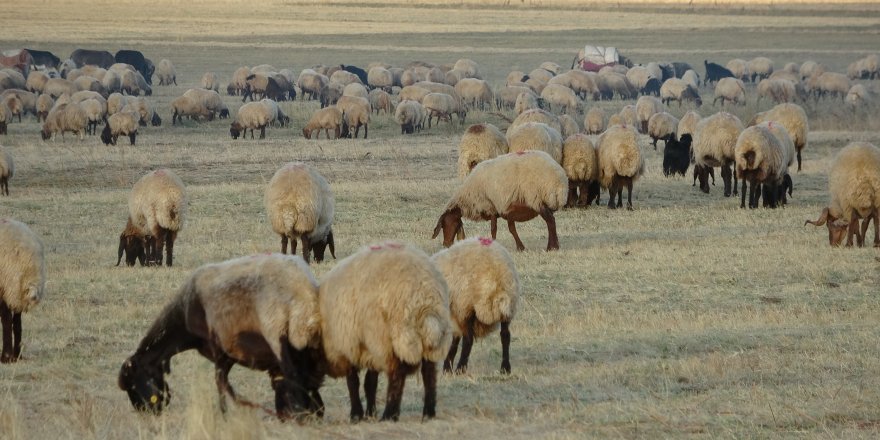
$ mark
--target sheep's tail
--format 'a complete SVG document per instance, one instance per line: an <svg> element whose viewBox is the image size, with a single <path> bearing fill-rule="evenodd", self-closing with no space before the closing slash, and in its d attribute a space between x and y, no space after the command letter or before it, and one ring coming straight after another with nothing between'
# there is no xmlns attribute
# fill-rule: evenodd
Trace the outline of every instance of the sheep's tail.
<svg viewBox="0 0 880 440"><path fill-rule="evenodd" d="M643 168L643 164L640 152L637 146L625 145L619 150L620 154L616 155L615 162L616 173L621 176L628 177L633 177L639 175Z"/></svg>
<svg viewBox="0 0 880 440"><path fill-rule="evenodd" d="M438 362L445 358L451 345L453 335L449 318L435 311L426 315L417 326L413 326L402 323L401 331L393 340L393 349L396 356L405 363L415 365L426 359L434 362Z"/></svg>

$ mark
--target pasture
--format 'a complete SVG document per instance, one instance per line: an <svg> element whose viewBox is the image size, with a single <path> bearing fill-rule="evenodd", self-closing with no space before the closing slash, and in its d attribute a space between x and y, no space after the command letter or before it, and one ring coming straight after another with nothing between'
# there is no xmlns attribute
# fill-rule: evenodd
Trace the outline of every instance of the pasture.
<svg viewBox="0 0 880 440"><path fill-rule="evenodd" d="M662 153L641 137L647 172L635 185L632 212L595 206L556 212L561 251L545 253L546 229L540 218L517 226L527 250L513 255L524 287L517 316L511 325L511 376L499 375L501 345L496 334L475 343L467 375L439 377L437 419L421 422L422 388L415 375L407 380L400 423L349 422L345 380L327 379L321 391L328 408L324 420L284 424L259 410L233 407L224 415L219 412L212 365L194 351L175 356L169 381L173 393L170 407L159 417L136 414L115 381L120 366L188 274L202 264L280 248L267 222L262 198L267 182L283 163L300 159L314 165L330 182L337 201L334 231L339 259L368 243L391 238L412 242L431 254L442 247L429 236L459 180L456 174L457 144L468 123L490 122L504 129L509 123L491 112L470 111L465 125L446 124L406 136L389 115L372 116L369 140L305 140L300 132L317 101L282 102L292 127L267 129L266 140L230 139L228 119L171 126L170 101L198 83L204 71L214 71L225 86L235 68L265 63L298 71L314 65L386 63L401 66L418 59L439 64L473 58L495 88L511 70L528 71L549 60L567 68L583 44L612 45L636 62L685 60L702 74L704 58L723 64L732 58L771 57L776 65L814 60L845 74L848 62L880 50L880 8L876 4L752 6L737 4L691 6L561 2L387 2L62 0L3 10L0 48L33 47L65 57L75 48L140 50L155 62L166 57L175 63L179 86L154 86L151 98L163 120L162 127L142 127L136 145L103 146L97 136L42 142L33 116L12 124L0 143L16 160L9 197L0 197L0 215L25 222L43 239L47 253L47 298L23 318L23 359L0 367L0 438L414 438L548 438L791 437L876 438L880 432L880 253L873 248L829 249L826 227L803 226L827 205L826 170L832 156L852 139L880 143L880 116L877 105L853 111L834 99L806 105L811 127L802 172L793 173L794 194L784 209L740 210L738 198L724 198L720 182L704 195L687 178L665 178L661 171ZM190 201L187 221L176 243L174 268L113 267L132 183L158 166L173 169L185 183ZM267 375L236 367L230 378L240 395L272 408L273 397ZM756 104L751 84L748 105L730 110L745 121L771 103ZM489 224L464 221L467 236L489 234ZM711 89L703 87L702 116L715 113ZM628 102L594 101L611 115ZM318 278L336 264L330 259L312 267ZM497 237L510 250L515 244L502 226ZM241 98L222 95L234 115ZM385 377L380 378L379 407L384 407ZM679 118L690 105L669 108Z"/></svg>

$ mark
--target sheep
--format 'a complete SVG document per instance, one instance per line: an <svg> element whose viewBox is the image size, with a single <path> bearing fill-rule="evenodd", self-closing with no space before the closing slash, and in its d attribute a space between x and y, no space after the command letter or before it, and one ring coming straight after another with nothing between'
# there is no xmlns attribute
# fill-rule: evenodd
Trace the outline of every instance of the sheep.
<svg viewBox="0 0 880 440"><path fill-rule="evenodd" d="M721 167L721 173L724 184L724 196L737 195L736 176L732 174L730 166L735 161L734 150L738 138L744 127L741 121L736 116L726 112L719 112L711 116L701 119L694 130L692 147L695 165L694 170L694 178L699 178L701 191L709 194L709 186L708 181L710 170L714 167ZM733 184L731 187L731 177L733 177Z"/></svg>
<svg viewBox="0 0 880 440"><path fill-rule="evenodd" d="M138 74L137 72L127 70L122 72L121 73L121 85L120 89L121 93L136 96L140 95L141 91L140 83L137 78Z"/></svg>
<svg viewBox="0 0 880 440"><path fill-rule="evenodd" d="M798 72L801 80L804 80L811 77L820 75L826 71L826 67L821 64L811 60L809 60L801 64Z"/></svg>
<svg viewBox="0 0 880 440"><path fill-rule="evenodd" d="M524 77L527 75L524 72L516 70L518 71L512 71L507 74L505 84L509 86L511 83L522 82Z"/></svg>
<svg viewBox="0 0 880 440"><path fill-rule="evenodd" d="M531 150L505 154L479 163L466 178L447 204L435 227L432 239L443 233L443 247L451 246L456 236L461 240L464 236L462 217L475 221L490 220L492 239L496 238L498 217L506 219L518 251L525 249L516 231L515 222L528 221L540 215L547 225L548 233L547 251L560 249L553 212L563 207L567 200L568 179L564 170L554 158L542 151Z"/></svg>
<svg viewBox="0 0 880 440"><path fill-rule="evenodd" d="M65 93L71 95L79 90L73 82L62 78L51 78L46 83L42 92L49 95L54 99L56 99Z"/></svg>
<svg viewBox="0 0 880 440"><path fill-rule="evenodd" d="M648 127L647 134L652 138L655 152L657 148L657 140L663 140L666 145L671 140L679 138L676 131L680 121L676 118L667 112L662 112L652 115L648 122Z"/></svg>
<svg viewBox="0 0 880 440"><path fill-rule="evenodd" d="M509 148L507 139L503 133L494 125L487 123L470 125L463 135L459 143L458 170L458 175L462 178L466 177L477 164L483 161L491 159L509 152Z"/></svg>
<svg viewBox="0 0 880 440"><path fill-rule="evenodd" d="M399 98L401 102L406 101L415 101L421 103L424 98L427 94L431 93L429 90L422 87L416 86L410 85L412 86L407 86L402 89L399 94Z"/></svg>
<svg viewBox="0 0 880 440"><path fill-rule="evenodd" d="M775 124L778 133L773 131L774 122L768 122L746 128L739 136L734 150L736 167L736 176L742 180L741 208L745 208L746 184L749 183L749 208L756 208L758 197L757 188L761 185L764 189L765 206L776 208L778 204L777 199L778 188L786 174L794 153L793 143L783 127L779 124Z"/></svg>
<svg viewBox="0 0 880 440"><path fill-rule="evenodd" d="M157 65L155 73L159 81L158 85L170 85L172 84L177 85L176 78L176 70L173 64L170 60L166 59L161 59Z"/></svg>
<svg viewBox="0 0 880 440"><path fill-rule="evenodd" d="M421 130L424 118L427 113L423 105L417 101L406 100L399 103L395 111L394 119L401 127L401 134L412 134L416 130Z"/></svg>
<svg viewBox="0 0 880 440"><path fill-rule="evenodd" d="M737 79L744 81L749 80L751 76L749 68L749 62L742 59L736 58L737 59L732 59L726 64L726 68L732 73L732 78Z"/></svg>
<svg viewBox="0 0 880 440"><path fill-rule="evenodd" d="M26 78L19 70L11 68L6 68L4 69L0 69L0 78L4 78L0 82L0 90L15 88L18 89L26 89Z"/></svg>
<svg viewBox="0 0 880 440"><path fill-rule="evenodd" d="M838 96L843 100L851 85L850 81L845 74L834 72L826 72L819 75L813 76L806 82L809 89L817 98L831 96Z"/></svg>
<svg viewBox="0 0 880 440"><path fill-rule="evenodd" d="M691 85L695 88L699 88L701 81L699 75L693 70L687 70L681 77L682 80Z"/></svg>
<svg viewBox="0 0 880 440"><path fill-rule="evenodd" d="M666 141L663 153L663 162L662 164L664 176L668 177L677 173L684 176L686 173L691 161L691 150L692 137L690 133L680 135L679 139L674 138Z"/></svg>
<svg viewBox="0 0 880 440"><path fill-rule="evenodd" d="M343 117L342 136L346 138L357 138L361 125L365 130L364 140L368 135L368 127L372 111L368 99L359 97L349 96L342 96L335 106L342 111Z"/></svg>
<svg viewBox="0 0 880 440"><path fill-rule="evenodd" d="M538 122L546 124L561 133L562 127L559 121L559 118L551 113L541 109L531 109L523 112L516 117L507 129L508 133L518 126L528 122Z"/></svg>
<svg viewBox="0 0 880 440"><path fill-rule="evenodd" d="M85 113L87 120L86 133L90 135L95 135L98 123L106 120L106 103L93 99L86 99L79 104Z"/></svg>
<svg viewBox="0 0 880 440"><path fill-rule="evenodd" d="M247 77L246 85L243 95L242 102L244 102L249 98L253 101L256 95L278 101L286 100L290 97L289 93L291 87L283 77L273 72L267 73L253 73Z"/></svg>
<svg viewBox="0 0 880 440"><path fill-rule="evenodd" d="M110 70L106 72L101 80L101 83L104 89L108 93L114 93L121 92L122 80L120 74L115 71Z"/></svg>
<svg viewBox="0 0 880 440"><path fill-rule="evenodd" d="M637 133L634 128L618 125L610 126L597 140L598 162L598 177L600 185L609 191L608 209L622 208L622 190L625 185L628 192L627 210L633 210L631 196L633 183L639 178L644 171L644 158L637 141ZM613 203L617 196L617 204Z"/></svg>
<svg viewBox="0 0 880 440"><path fill-rule="evenodd" d="M50 109L54 106L55 102L50 95L46 94L42 94L37 98L36 109L36 113L38 122L45 121Z"/></svg>
<svg viewBox="0 0 880 440"><path fill-rule="evenodd" d="M321 90L331 81L328 77L320 74L311 69L305 69L301 71L296 84L302 92L302 98L304 101L307 94L310 99L317 99Z"/></svg>
<svg viewBox="0 0 880 440"><path fill-rule="evenodd" d="M227 89L230 95L234 95L243 94L245 89L247 85L247 77L253 73L250 68L246 66L243 66L238 68L234 71L228 88Z"/></svg>
<svg viewBox="0 0 880 440"><path fill-rule="evenodd" d="M538 122L528 122L509 128L506 136L509 150L512 153L530 150L537 150L546 152L558 163L562 164L563 153L562 149L563 145L563 139L560 132L546 124Z"/></svg>
<svg viewBox="0 0 880 440"><path fill-rule="evenodd" d="M467 78L474 78L481 79L482 77L480 73L479 65L472 60L468 59L459 59L454 63L453 69L464 72Z"/></svg>
<svg viewBox="0 0 880 440"><path fill-rule="evenodd" d="M14 177L15 168L13 159L10 153L0 146L0 195L9 196L9 180Z"/></svg>
<svg viewBox="0 0 880 440"><path fill-rule="evenodd" d="M540 108L535 94L530 92L526 93L524 92L519 95L516 100L514 107L514 111L519 115L528 110Z"/></svg>
<svg viewBox="0 0 880 440"><path fill-rule="evenodd" d="M706 84L710 84L719 80L726 77L734 77L734 75L731 71L724 67L718 64L704 60L704 64L706 72L705 79Z"/></svg>
<svg viewBox="0 0 880 440"><path fill-rule="evenodd" d="M845 102L849 105L855 107L862 106L868 103L876 101L875 94L862 84L855 84L849 90L845 98Z"/></svg>
<svg viewBox="0 0 880 440"><path fill-rule="evenodd" d="M638 123L639 131L642 133L648 133L648 122L653 115L659 113L666 111L666 106L658 98L651 96L640 96L637 101L635 109Z"/></svg>
<svg viewBox="0 0 880 440"><path fill-rule="evenodd" d="M593 107L586 113L584 121L584 133L593 135L602 133L605 129L605 113L600 107Z"/></svg>
<svg viewBox="0 0 880 440"><path fill-rule="evenodd" d="M242 105L230 127L230 134L233 139L244 138L247 132L247 128L251 130L251 137L254 138L254 129L260 128L261 132L259 139L264 139L266 126L270 124L277 116L277 109L261 101L257 102L252 102Z"/></svg>
<svg viewBox="0 0 880 440"><path fill-rule="evenodd" d="M0 319L2 319L3 337L1 363L12 363L20 360L22 331L21 314L30 310L40 302L45 294L45 259L43 243L37 235L25 224L14 219L0 219L0 247L4 256L0 262Z"/></svg>
<svg viewBox="0 0 880 440"><path fill-rule="evenodd" d="M880 72L880 56L873 54L855 61L848 66L847 75L849 78L854 80L859 79L874 79Z"/></svg>
<svg viewBox="0 0 880 440"><path fill-rule="evenodd" d="M793 83L797 84L801 82L801 79L797 72L792 72L785 70L779 70L781 71L776 71L771 74L767 79L783 79L791 81Z"/></svg>
<svg viewBox="0 0 880 440"><path fill-rule="evenodd" d="M0 134L4 135L8 135L8 124L13 122L13 116L11 112L7 106L0 103Z"/></svg>
<svg viewBox="0 0 880 440"><path fill-rule="evenodd" d="M566 138L563 145L563 159L561 164L566 173L568 180L568 195L565 207L589 206L595 198L598 202L599 193L598 172L598 159L597 152L591 140L584 134L576 133Z"/></svg>
<svg viewBox="0 0 880 440"><path fill-rule="evenodd" d="M140 115L139 125L146 126L148 122L153 126L161 126L161 119L158 114L158 113L153 110L149 102L145 97L128 97L120 111L124 110L129 107ZM108 103L108 110L109 108L109 101Z"/></svg>
<svg viewBox="0 0 880 440"><path fill-rule="evenodd" d="M303 135L306 139L310 139L313 131L317 140L322 129L325 131L325 137L329 139L330 130L334 130L334 140L340 137L343 124L343 113L335 106L333 107L327 107L316 111L302 129Z"/></svg>
<svg viewBox="0 0 880 440"><path fill-rule="evenodd" d="M802 150L806 147L808 139L809 125L806 113L799 105L791 103L779 104L767 111L756 114L749 122L749 126L756 125L763 122L772 121L777 122L783 126L791 137L794 143L798 165L798 172L800 172L802 167Z"/></svg>
<svg viewBox="0 0 880 440"><path fill-rule="evenodd" d="M101 134L101 140L106 145L115 145L120 134L129 136L131 146L135 144L140 118L140 114L133 110L129 109L115 113L108 118L104 129Z"/></svg>
<svg viewBox="0 0 880 440"><path fill-rule="evenodd" d="M274 126L277 121L279 127L283 127L290 124L290 118L286 115L285 115L276 101L266 98L258 101L269 109L270 120L269 124Z"/></svg>
<svg viewBox="0 0 880 440"><path fill-rule="evenodd" d="M169 169L162 168L145 174L134 185L128 199L129 215L127 227L120 237L118 266L124 251L127 255L128 265L133 265L134 261L131 256L137 253L137 249L145 249L146 264L161 266L163 261L163 248L167 247L167 256L166 263L169 268L173 265L173 251L174 243L184 223L188 201L182 181ZM132 235L127 235L125 231L133 231Z"/></svg>
<svg viewBox="0 0 880 440"><path fill-rule="evenodd" d="M363 84L359 78L356 74L342 70L336 70L333 74L329 76L329 81L339 83L344 85L348 85L354 83Z"/></svg>
<svg viewBox="0 0 880 440"><path fill-rule="evenodd" d="M383 90L377 88L370 91L369 96L370 107L375 111L378 116L380 110L384 110L385 114L392 114L395 108L393 99L389 93Z"/></svg>
<svg viewBox="0 0 880 440"><path fill-rule="evenodd" d="M300 257L273 254L248 256L202 266L194 270L151 326L133 354L124 361L118 375L118 386L127 393L133 407L140 411L158 414L169 404L170 392L164 376L170 372L171 358L178 353L194 349L213 362L221 409L225 410L225 395L230 395L236 403L253 407L259 405L239 398L230 384L228 375L235 363L260 371L267 371L272 382L277 415L284 420L309 410L321 415L323 404L317 391L319 385L308 380L318 374L310 370L311 359L320 358L320 324L316 279Z"/></svg>
<svg viewBox="0 0 880 440"><path fill-rule="evenodd" d="M716 83L714 91L715 93L715 97L713 101L714 106L720 98L722 106L728 101L737 104L745 105L746 101L745 94L745 87L742 81L736 78L722 78Z"/></svg>
<svg viewBox="0 0 880 440"><path fill-rule="evenodd" d="M805 224L812 224L816 226L827 225L830 245L835 247L841 244L845 231L847 238L846 247L853 246L853 235L857 236L857 245L862 247L870 218L874 220L874 248L880 247L880 227L877 222L880 217L880 150L875 145L865 142L851 142L837 153L831 164L828 175L828 186L830 198L829 206L824 208L818 220L814 221L807 220ZM860 231L859 230L859 219L864 219Z"/></svg>
<svg viewBox="0 0 880 440"><path fill-rule="evenodd" d="M638 127L638 118L635 105L630 104L625 106L620 110L619 114L623 124L634 127ZM609 123L608 126L615 125L610 123Z"/></svg>
<svg viewBox="0 0 880 440"><path fill-rule="evenodd" d="M34 70L29 73L27 78L25 86L26 90L33 92L39 93L43 93L44 88L46 84L50 78L46 73L40 71Z"/></svg>
<svg viewBox="0 0 880 440"><path fill-rule="evenodd" d="M74 84L79 91L92 91L100 93L105 99L109 94L106 89L101 82L96 79L89 76L83 76L74 80Z"/></svg>
<svg viewBox="0 0 880 440"><path fill-rule="evenodd" d="M576 120L571 116L567 114L561 114L558 118L561 128L560 134L561 134L563 138L568 138L569 136L582 132Z"/></svg>
<svg viewBox="0 0 880 440"><path fill-rule="evenodd" d="M36 103L38 98L37 94L20 89L9 89L0 93L0 99L4 98L10 95L15 95L19 100L21 106L19 116L19 122L21 122L20 117L21 113L30 114L36 114Z"/></svg>
<svg viewBox="0 0 880 440"><path fill-rule="evenodd" d="M455 84L454 89L466 105L473 109L478 105L482 111L488 103L490 106L494 99L492 91L487 82L483 80L474 78L465 78Z"/></svg>
<svg viewBox="0 0 880 440"><path fill-rule="evenodd" d="M386 404L381 420L398 420L406 376L420 369L425 393L423 418L434 418L436 410L436 363L445 358L451 346L453 331L448 309L449 299L445 280L426 254L413 246L392 241L366 246L341 261L321 278L318 296L321 320L321 347L324 353L322 370L332 377L347 377L351 406L350 417L353 422L365 416L359 393L359 370L365 368L366 417L375 415L375 398L379 372L387 373L389 382Z"/></svg>
<svg viewBox="0 0 880 440"><path fill-rule="evenodd" d="M367 76L367 82L370 87L382 89L389 92L391 88L394 84L394 81L392 73L384 67L378 67L378 66L369 69Z"/></svg>
<svg viewBox="0 0 880 440"><path fill-rule="evenodd" d="M342 96L357 97L367 99L369 99L369 95L366 89L362 84L358 83L351 83L344 86Z"/></svg>
<svg viewBox="0 0 880 440"><path fill-rule="evenodd" d="M453 114L457 115L458 120L460 124L464 124L467 112L465 107L461 103L459 99L445 93L435 93L433 92L426 95L422 100L422 104L428 113L428 127L430 128L432 124L431 122L433 117L436 116L438 125L441 119L443 120L450 121Z"/></svg>
<svg viewBox="0 0 880 440"><path fill-rule="evenodd" d="M81 106L75 103L56 103L55 107L49 112L43 125L41 132L41 137L44 141L52 137L54 142L55 135L59 132L62 134L62 139L65 132L72 132L77 135L83 140L86 128L88 122L86 113Z"/></svg>
<svg viewBox="0 0 880 440"><path fill-rule="evenodd" d="M697 89L691 85L680 79L676 78L670 78L663 83L660 90L660 96L663 103L667 104L672 101L678 101L680 107L683 101L694 101L697 107L702 106L702 100Z"/></svg>
<svg viewBox="0 0 880 440"><path fill-rule="evenodd" d="M502 350L501 374L510 374L511 368L509 357L510 336L509 325L515 316L518 300L521 295L521 286L518 274L510 254L500 243L488 238L476 237L459 242L433 255L431 259L446 281L449 292L449 306L453 335L452 344L443 366L444 372L451 373L459 342L462 341L462 352L454 373L462 374L466 372L470 353L474 339L486 336L500 327Z"/></svg>
<svg viewBox="0 0 880 440"><path fill-rule="evenodd" d="M565 86L556 84L549 84L541 91L541 98L549 110L555 106L558 112L564 113L569 112L576 112L583 106L583 102L577 96L573 90Z"/></svg>
<svg viewBox="0 0 880 440"><path fill-rule="evenodd" d="M797 89L794 82L786 79L774 78L760 80L757 87L757 100L759 103L762 98L768 98L777 103L793 102L798 96Z"/></svg>
<svg viewBox="0 0 880 440"><path fill-rule="evenodd" d="M296 254L297 238L302 242L303 259L309 264L310 255L314 254L315 261L320 264L324 258L325 249L329 246L330 253L335 260L335 246L332 228L334 217L334 197L327 181L317 170L301 162L290 162L281 167L272 177L265 192L264 201L268 219L274 232L281 236L281 253L286 255L288 240L290 240L291 255Z"/></svg>
<svg viewBox="0 0 880 440"><path fill-rule="evenodd" d="M676 129L676 133L680 141L683 135L688 134L692 136L697 124L698 124L701 119L701 115L695 111L689 111L680 119Z"/></svg>
<svg viewBox="0 0 880 440"><path fill-rule="evenodd" d="M622 99L633 99L637 96L639 91L629 81L624 74L613 72L596 75L596 82L597 88L602 99L606 99L611 100L616 93Z"/></svg>
<svg viewBox="0 0 880 440"><path fill-rule="evenodd" d="M769 77L773 72L773 62L769 58L763 57L756 57L748 62L748 71L750 75L750 81L754 83L759 79L763 79Z"/></svg>
<svg viewBox="0 0 880 440"><path fill-rule="evenodd" d="M647 84L648 80L654 78L645 66L635 66L628 70L626 74L627 78L633 86L640 90L640 93Z"/></svg>
<svg viewBox="0 0 880 440"><path fill-rule="evenodd" d="M23 111L23 104L21 100L18 96L14 94L10 94L2 97L2 100L0 100L0 106L5 107L5 111L9 114L8 120L10 123L17 114L20 123L21 121L21 114Z"/></svg>
<svg viewBox="0 0 880 440"><path fill-rule="evenodd" d="M172 125L182 121L183 116L188 116L192 118L204 118L210 121L214 119L214 112L209 110L197 99L193 97L184 95L174 99L171 103L172 111Z"/></svg>

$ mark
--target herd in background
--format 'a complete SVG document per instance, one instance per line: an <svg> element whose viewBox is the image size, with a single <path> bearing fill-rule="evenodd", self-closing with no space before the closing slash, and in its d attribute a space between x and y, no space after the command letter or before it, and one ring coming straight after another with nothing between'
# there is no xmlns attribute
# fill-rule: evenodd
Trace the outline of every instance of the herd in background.
<svg viewBox="0 0 880 440"><path fill-rule="evenodd" d="M327 247L336 259L332 225L336 207L330 185L316 169L300 162L285 164L270 180L263 200L273 231L281 236L281 254L251 256L203 266L192 273L119 372L119 384L137 409L159 412L169 403L170 357L193 348L215 363L221 403L227 395L239 404L256 405L236 395L227 377L234 364L268 372L275 395L275 414L285 418L325 411L319 391L324 376L347 378L353 420L374 416L378 373L387 373L389 384L384 419L397 419L405 376L420 371L425 391L423 417L436 415L436 362L452 372L459 342L463 350L455 371L465 371L473 340L501 327L502 372L509 373L509 328L521 289L510 255L495 240L498 218L505 220L519 250L525 249L514 224L541 217L548 227L547 251L560 249L554 213L565 207L586 207L599 201L602 188L608 193L608 208L623 207L623 188L627 188L627 209L632 209L632 187L644 171L646 152L640 141L664 142L663 173L685 175L693 163L694 184L707 193L719 167L726 196L741 194L740 207L785 205L794 185L788 168L800 163L810 125L802 105L809 99L841 99L851 105L865 105L874 99L870 86L852 81L880 78L877 55L854 61L846 75L829 71L819 63L790 64L775 72L771 59L732 60L725 66L705 61L705 81L686 63L605 66L598 72L566 71L550 61L529 72L510 72L504 85L493 90L474 61L463 59L446 66L417 62L402 68L375 62L363 69L353 66L316 67L299 72L266 65L236 69L225 91L244 103L233 116L220 95L218 74L204 73L201 84L171 101L172 123L232 117L230 136L235 139L258 129L262 139L268 126L292 124L278 103L298 98L318 101L321 105L302 126L303 137L358 137L361 126L366 139L371 115L384 109L407 135L431 127L434 120L463 124L469 113L490 112L510 123L506 130L485 122L467 126L459 144L458 173L462 181L443 210L432 233L448 248L431 257L407 243L385 242L364 247L341 261L318 282L307 266L312 257L320 263ZM76 50L67 61L30 71L0 70L2 133L15 115L31 113L44 122L41 137L46 140L56 133L96 134L98 124L106 124L100 138L107 145L126 135L134 145L139 127L162 124L155 105L149 101L154 73L160 86L177 85L176 69L168 59L154 64L137 51L104 52ZM158 169L142 177L130 191L128 221L120 237L117 263L172 266L174 242L186 218L187 198L183 183L170 169ZM830 204L812 224L828 226L830 244L863 245L870 220L874 220L875 247L880 247L880 149L868 143L853 143L840 150L829 171ZM3 325L3 363L20 357L21 315L42 298L45 282L42 243L24 223L4 219L0 221L0 248L17 250L17 257L0 261L0 315ZM744 105L748 93L777 104L755 115L745 124L730 111L701 116L701 89L714 82L715 102ZM463 219L489 221L491 238L464 239ZM0 190L6 194L15 169L10 153L0 148ZM607 116L602 107L585 102L617 98L625 100L619 112ZM363 380L367 406L364 410L359 395L361 369L368 370ZM46 53L28 50L33 62L47 60ZM687 111L680 119L672 114L671 102ZM299 241L303 258L286 255L296 253ZM259 335L247 345L238 341Z"/></svg>

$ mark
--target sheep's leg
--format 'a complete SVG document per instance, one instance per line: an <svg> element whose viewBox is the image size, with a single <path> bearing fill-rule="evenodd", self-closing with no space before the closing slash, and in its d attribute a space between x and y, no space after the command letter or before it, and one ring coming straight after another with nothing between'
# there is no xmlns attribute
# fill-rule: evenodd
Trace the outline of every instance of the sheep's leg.
<svg viewBox="0 0 880 440"><path fill-rule="evenodd" d="M632 201L631 196L632 198L632 192L633 182L631 178L627 180L627 189L628 195L627 210L633 211ZM619 201L620 199L622 197L619 197Z"/></svg>
<svg viewBox="0 0 880 440"><path fill-rule="evenodd" d="M260 126L261 131L260 138L260 139L264 139L265 137L265 130L266 126L264 126L266 125ZM252 137L253 135L253 128L252 130Z"/></svg>
<svg viewBox="0 0 880 440"><path fill-rule="evenodd" d="M735 196L737 195L737 187L738 179L733 169L731 169L731 171L733 182L732 191L732 195Z"/></svg>
<svg viewBox="0 0 880 440"><path fill-rule="evenodd" d="M292 347L285 335L280 338L281 348L281 357L279 365L283 378L279 381L273 383L276 393L276 410L280 419L287 419L293 417L299 412L304 412L307 398L303 385L304 379L299 372L302 370L301 365L303 361L300 354Z"/></svg>
<svg viewBox="0 0 880 440"><path fill-rule="evenodd" d="M455 359L458 348L459 343L461 339L460 337L453 337L452 343L450 349L446 358L444 362L443 369L444 373L452 373L452 365Z"/></svg>
<svg viewBox="0 0 880 440"><path fill-rule="evenodd" d="M0 321L2 321L2 336L3 340L2 345L2 355L0 355L0 362L5 363L15 362L17 358L14 353L13 346L13 313L6 303L0 298Z"/></svg>
<svg viewBox="0 0 880 440"><path fill-rule="evenodd" d="M290 239L290 244L291 248L290 253L292 255L296 255L297 247L297 242L292 236Z"/></svg>
<svg viewBox="0 0 880 440"><path fill-rule="evenodd" d="M360 382L357 369L352 368L349 372L346 378L349 393L351 410L350 408L350 421L355 422L364 418L364 410L360 399L359 392Z"/></svg>
<svg viewBox="0 0 880 440"><path fill-rule="evenodd" d="M874 224L874 234L875 232L874 241L874 248L880 248L880 223L877 222L880 220L880 210L876 209L869 218L873 218ZM866 222L864 227L867 228L867 224ZM862 235L864 236L864 232Z"/></svg>
<svg viewBox="0 0 880 440"><path fill-rule="evenodd" d="M548 233L548 242L546 250L549 251L559 249L559 245L556 227L555 218L552 210L542 205L540 215L547 225Z"/></svg>
<svg viewBox="0 0 880 440"><path fill-rule="evenodd" d="M281 235L281 254L286 254L287 250L288 238L286 235Z"/></svg>
<svg viewBox="0 0 880 440"><path fill-rule="evenodd" d="M237 397L228 380L228 375L235 362L234 360L221 354L215 362L215 380L217 385L219 396L219 403L221 412L225 413L227 409L226 402L226 395L229 394L233 401L237 401Z"/></svg>
<svg viewBox="0 0 880 440"><path fill-rule="evenodd" d="M157 266L162 266L163 260L163 255L166 237L168 231L163 228L159 228L158 232L154 237L155 242L154 253L154 261Z"/></svg>
<svg viewBox="0 0 880 440"><path fill-rule="evenodd" d="M724 185L724 196L728 198L731 194L731 178L732 172L730 166L727 164L721 166L721 173Z"/></svg>
<svg viewBox="0 0 880 440"><path fill-rule="evenodd" d="M369 125L365 124L364 123L365 133L364 139L367 139L368 133L368 126Z"/></svg>
<svg viewBox="0 0 880 440"><path fill-rule="evenodd" d="M421 371L424 393L423 420L434 418L436 414L436 392L437 370L435 363L427 360L422 360Z"/></svg>
<svg viewBox="0 0 880 440"><path fill-rule="evenodd" d="M494 241L495 240L497 236L497 223L498 215L494 216L490 219L490 231L491 237Z"/></svg>
<svg viewBox="0 0 880 440"><path fill-rule="evenodd" d="M311 247L310 240L306 233L300 236L302 244L302 248L303 258L308 265L309 261Z"/></svg>
<svg viewBox="0 0 880 440"><path fill-rule="evenodd" d="M797 163L798 161L798 167L797 171L800 172L801 170L802 160L801 151L799 148L796 153Z"/></svg>
<svg viewBox="0 0 880 440"><path fill-rule="evenodd" d="M570 208L575 206L577 202L578 198L578 184L572 180L568 180L568 194L567 201L565 205L566 208Z"/></svg>
<svg viewBox="0 0 880 440"><path fill-rule="evenodd" d="M177 231L168 231L165 236L166 252L166 259L167 259L166 263L169 268L173 265L173 248L176 237Z"/></svg>
<svg viewBox="0 0 880 440"><path fill-rule="evenodd" d="M368 369L365 374L364 381L364 389L366 401L366 417L371 418L375 418L376 414L376 397L378 385L378 380L379 372L371 369Z"/></svg>
<svg viewBox="0 0 880 440"><path fill-rule="evenodd" d="M614 201L617 194L618 183L616 178L612 178L612 181L608 188L609 192L609 201L607 205L609 209L616 209L616 205Z"/></svg>
<svg viewBox="0 0 880 440"><path fill-rule="evenodd" d="M574 206L581 206L586 207L590 205L590 192L589 183L586 181L581 181L578 185L578 198Z"/></svg>
<svg viewBox="0 0 880 440"><path fill-rule="evenodd" d="M502 361L500 373L505 374L510 374L511 370L511 367L509 359L509 348L510 344L511 336L509 329L509 321L501 321L500 337L502 346Z"/></svg>
<svg viewBox="0 0 880 440"><path fill-rule="evenodd" d="M516 243L517 251L524 251L525 247L521 241L516 230L515 223L513 220L508 220L508 227L509 231L512 235Z"/></svg>
<svg viewBox="0 0 880 440"><path fill-rule="evenodd" d="M400 408L406 377L409 371L413 367L400 363L392 367L388 373L389 381L386 400L386 405L381 421L389 421L387 420L397 421L400 413Z"/></svg>
<svg viewBox="0 0 880 440"><path fill-rule="evenodd" d="M741 204L740 208L743 209L745 208L745 203L747 184L747 182L744 178L742 181L741 200ZM751 201L750 199L750 203L751 205Z"/></svg>
<svg viewBox="0 0 880 440"><path fill-rule="evenodd" d="M617 202L616 206L617 208L621 208L623 206L622 201L622 194L624 186L622 182L618 182L617 187Z"/></svg>
<svg viewBox="0 0 880 440"><path fill-rule="evenodd" d="M476 317L474 316L470 316L467 321L462 338L462 348L461 355L455 370L455 374L465 374L467 370L467 366L474 339L474 328Z"/></svg>
<svg viewBox="0 0 880 440"><path fill-rule="evenodd" d="M757 183L753 181L752 181L749 188L749 208L752 209L757 208Z"/></svg>

